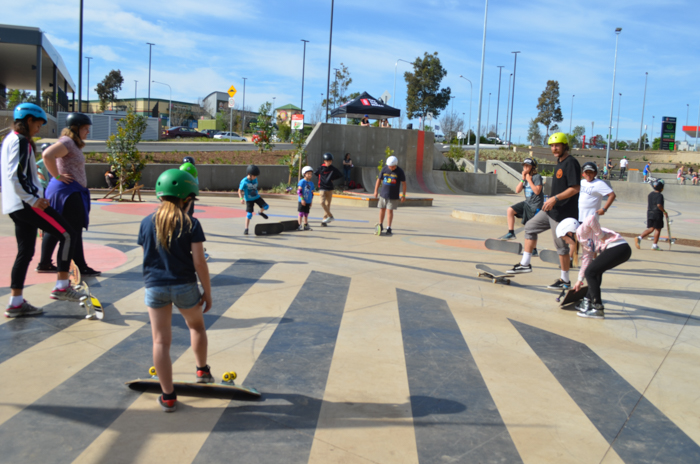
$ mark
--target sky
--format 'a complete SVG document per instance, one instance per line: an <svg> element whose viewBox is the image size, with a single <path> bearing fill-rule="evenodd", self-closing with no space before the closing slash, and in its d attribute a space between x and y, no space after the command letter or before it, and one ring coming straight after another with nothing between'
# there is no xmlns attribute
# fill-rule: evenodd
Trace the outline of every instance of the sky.
<svg viewBox="0 0 700 464"><path fill-rule="evenodd" d="M681 128L689 112L689 125L697 125L700 99L697 19L700 15L700 2L679 0L490 0L487 19L482 111L482 126L495 124L498 111L499 132L504 132L509 78L514 68L514 51L519 51L515 76L512 142L526 139L528 120L537 116L536 102L549 80L559 81L561 110L565 119L558 126L567 133L571 124L584 126L589 137L593 121L595 134L604 134L610 124L616 27L620 27L612 134L619 130L619 140L639 139L646 73L649 72L643 123L658 137L661 117L678 117L677 141L684 138ZM187 1L85 0L84 15L84 56L92 56L90 71L90 96L95 99L94 86L113 69L120 69L126 81L118 97L131 98L138 80L138 98L148 97L148 42L154 42L151 79L171 85L173 100L196 102L212 92L237 87L236 106L242 105L245 76L245 106L255 110L268 100L278 107L288 103L301 106L303 39L307 39L303 108L312 112L325 95L328 71L331 0L279 1L204 0L197 2ZM437 53L447 73L441 84L455 97L446 112L464 113L465 126L470 114L470 84L459 75L472 81L471 126L476 127L478 109L485 8L485 0L351 0L335 0L331 67L347 66L353 81L347 92L366 91L378 98L386 91L393 95L389 104L405 110L406 85L402 75L412 67L398 59L413 61L426 52ZM62 56L77 86L78 76L79 1L27 0L3 6L5 24L39 27ZM168 86L151 84L151 97L169 99ZM83 67L83 99L87 91L87 63ZM503 66L498 110L499 66ZM394 95L394 69L398 70Z"/></svg>

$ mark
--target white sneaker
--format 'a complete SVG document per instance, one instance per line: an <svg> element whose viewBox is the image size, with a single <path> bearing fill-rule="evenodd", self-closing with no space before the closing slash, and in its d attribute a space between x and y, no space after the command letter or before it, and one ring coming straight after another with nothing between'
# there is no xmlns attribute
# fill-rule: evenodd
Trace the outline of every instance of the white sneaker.
<svg viewBox="0 0 700 464"><path fill-rule="evenodd" d="M330 217L326 218L325 218L320 222L323 224L327 224L331 222L332 220L332 218Z"/></svg>
<svg viewBox="0 0 700 464"><path fill-rule="evenodd" d="M328 223L333 222L334 220L334 216L333 218L332 216L328 218Z"/></svg>

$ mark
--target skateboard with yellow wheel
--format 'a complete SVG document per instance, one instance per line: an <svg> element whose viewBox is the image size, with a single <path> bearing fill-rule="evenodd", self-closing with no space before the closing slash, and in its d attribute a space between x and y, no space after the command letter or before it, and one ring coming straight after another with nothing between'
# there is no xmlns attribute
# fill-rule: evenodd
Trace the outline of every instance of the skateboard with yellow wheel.
<svg viewBox="0 0 700 464"><path fill-rule="evenodd" d="M69 270L69 282L75 291L82 293L79 305L86 310L86 314L85 318L91 320L104 320L104 310L98 298L91 294L88 284L83 281L78 267L73 260L71 263Z"/></svg>
<svg viewBox="0 0 700 464"><path fill-rule="evenodd" d="M195 380L191 381L173 380L175 391L178 395L189 396L220 396L229 397L235 395L243 395L254 398L259 398L262 394L254 388L235 384L234 380L238 377L235 371L230 371L223 374L221 382L209 383L199 383ZM152 378L144 379L137 379L124 383L131 389L143 392L160 392L160 385L155 367L150 367L149 372Z"/></svg>

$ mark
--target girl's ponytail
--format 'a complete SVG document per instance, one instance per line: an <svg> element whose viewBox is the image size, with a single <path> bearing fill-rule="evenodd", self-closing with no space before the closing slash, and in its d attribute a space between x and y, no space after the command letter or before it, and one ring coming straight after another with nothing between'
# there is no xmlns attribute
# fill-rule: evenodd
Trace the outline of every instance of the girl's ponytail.
<svg viewBox="0 0 700 464"><path fill-rule="evenodd" d="M179 238L183 231L190 232L192 227L192 222L188 214L185 213L185 209L189 204L191 197L184 200L171 196L160 196L161 203L154 217L157 243L168 252L172 243L173 238Z"/></svg>

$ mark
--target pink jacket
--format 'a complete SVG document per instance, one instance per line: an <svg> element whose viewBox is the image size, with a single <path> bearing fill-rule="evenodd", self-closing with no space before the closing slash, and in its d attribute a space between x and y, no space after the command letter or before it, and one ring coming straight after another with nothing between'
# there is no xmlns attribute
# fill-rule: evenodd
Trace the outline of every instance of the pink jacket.
<svg viewBox="0 0 700 464"><path fill-rule="evenodd" d="M582 247L583 251L581 258L581 267L579 273L578 280L583 282L586 269L592 260L595 252L599 253L603 251L612 243L624 240L621 235L611 230L600 227L598 220L598 215L594 214L585 219L576 232L578 240Z"/></svg>

